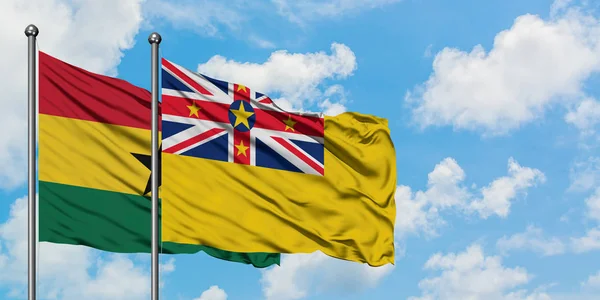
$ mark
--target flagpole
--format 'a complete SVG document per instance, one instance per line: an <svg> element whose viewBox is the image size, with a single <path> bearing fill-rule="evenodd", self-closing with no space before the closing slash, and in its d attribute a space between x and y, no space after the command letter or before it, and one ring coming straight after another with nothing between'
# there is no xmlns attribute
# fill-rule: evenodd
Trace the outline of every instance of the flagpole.
<svg viewBox="0 0 600 300"><path fill-rule="evenodd" d="M36 38L39 32L38 28L32 24L25 28L25 34L28 39L28 300L36 300L36 275L37 235L36 178L36 89L37 85L36 78Z"/></svg>
<svg viewBox="0 0 600 300"><path fill-rule="evenodd" d="M158 180L159 176L158 171L158 86L158 65L159 61L158 50L161 40L161 36L155 32L149 35L148 41L151 45L151 90L152 96L151 109L152 113L151 132L151 200L152 206L151 208L152 218L151 267L151 300L158 300L159 277L158 246L159 239L158 214Z"/></svg>

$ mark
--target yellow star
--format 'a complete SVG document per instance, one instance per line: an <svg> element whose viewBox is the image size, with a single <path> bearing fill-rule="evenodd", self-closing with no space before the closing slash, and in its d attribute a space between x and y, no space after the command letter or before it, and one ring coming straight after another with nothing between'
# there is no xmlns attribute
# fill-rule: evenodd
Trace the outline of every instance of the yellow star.
<svg viewBox="0 0 600 300"><path fill-rule="evenodd" d="M237 156L238 154L238 157L241 153L244 156L246 156L246 150L250 147L245 146L243 142L244 141L240 141L240 144L235 146L238 150Z"/></svg>
<svg viewBox="0 0 600 300"><path fill-rule="evenodd" d="M283 131L288 131L286 130L290 129L295 132L295 129L293 127L297 122L292 120L290 115L289 117L288 115L288 119L283 121L286 125L285 130Z"/></svg>
<svg viewBox="0 0 600 300"><path fill-rule="evenodd" d="M193 101L192 105L187 106L187 107L190 111L189 114L190 118L192 115L196 115L194 116L199 117L198 112L201 109L198 105L197 107L194 101Z"/></svg>
<svg viewBox="0 0 600 300"><path fill-rule="evenodd" d="M233 127L237 127L237 125L242 124L243 124L247 127L246 128L250 129L250 126L248 122L248 118L255 114L253 113L255 112L249 112L245 111L245 107L241 101L240 105L238 110L231 110L231 112L233 112L236 117L236 119Z"/></svg>
<svg viewBox="0 0 600 300"><path fill-rule="evenodd" d="M246 87L244 85L238 84L238 85L237 91L244 90L242 91L247 92Z"/></svg>

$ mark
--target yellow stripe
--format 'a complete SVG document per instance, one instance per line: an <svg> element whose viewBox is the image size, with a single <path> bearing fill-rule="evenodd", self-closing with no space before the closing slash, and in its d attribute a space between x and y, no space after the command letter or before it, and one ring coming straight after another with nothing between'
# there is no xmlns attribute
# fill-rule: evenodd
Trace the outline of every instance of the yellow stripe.
<svg viewBox="0 0 600 300"><path fill-rule="evenodd" d="M325 177L163 153L162 218L162 236L164 241L211 246L228 251L251 252L307 253L320 250L326 254L343 259L367 263L376 266L394 262L394 238L393 233L396 211L394 199L396 184L395 152L385 120L356 114L346 114L325 120Z"/></svg>
<svg viewBox="0 0 600 300"><path fill-rule="evenodd" d="M150 174L149 170L130 153L150 154L150 130L140 129L40 114L39 119L39 180L70 185L139 195L142 194Z"/></svg>

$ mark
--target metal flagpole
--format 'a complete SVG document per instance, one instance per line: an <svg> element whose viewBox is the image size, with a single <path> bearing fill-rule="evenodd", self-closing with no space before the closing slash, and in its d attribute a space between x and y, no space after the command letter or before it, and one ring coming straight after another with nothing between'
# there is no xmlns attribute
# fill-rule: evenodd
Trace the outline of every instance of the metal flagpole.
<svg viewBox="0 0 600 300"><path fill-rule="evenodd" d="M151 269L151 300L158 300L159 277L158 246L159 241L158 214L158 180L159 176L158 171L158 95L158 82L159 62L158 49L161 41L161 37L157 32L150 34L148 40L151 45L151 89L152 97L151 110L152 112L151 133L151 199L152 205L151 210L152 216Z"/></svg>
<svg viewBox="0 0 600 300"><path fill-rule="evenodd" d="M36 274L37 230L36 191L36 90L37 84L36 79L36 38L39 32L38 28L32 24L25 28L25 34L28 39L28 300L36 300Z"/></svg>

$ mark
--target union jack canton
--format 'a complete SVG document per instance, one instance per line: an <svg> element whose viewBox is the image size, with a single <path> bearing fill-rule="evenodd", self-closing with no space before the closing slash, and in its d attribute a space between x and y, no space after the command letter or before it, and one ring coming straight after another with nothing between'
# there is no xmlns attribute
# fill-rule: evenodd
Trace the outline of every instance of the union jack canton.
<svg viewBox="0 0 600 300"><path fill-rule="evenodd" d="M322 114L314 113L289 113L278 107L268 96L252 90L242 85L218 80L186 69L162 58L162 152L167 153L253 166L324 176L324 120Z"/></svg>

